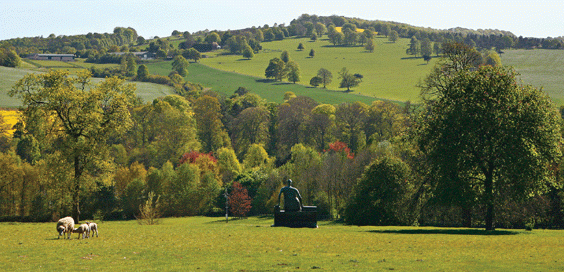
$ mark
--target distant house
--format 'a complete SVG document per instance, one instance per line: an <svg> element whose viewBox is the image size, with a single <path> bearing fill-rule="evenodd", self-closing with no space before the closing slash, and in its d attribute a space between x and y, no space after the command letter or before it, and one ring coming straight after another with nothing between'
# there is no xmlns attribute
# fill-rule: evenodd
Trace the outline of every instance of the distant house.
<svg viewBox="0 0 564 272"><path fill-rule="evenodd" d="M27 57L30 59L37 60L44 60L63 61L74 61L75 59L75 55L73 54L33 54Z"/></svg>
<svg viewBox="0 0 564 272"><path fill-rule="evenodd" d="M142 60L144 60L155 59L156 55L153 53L148 52L144 51L146 52L114 52L110 54L117 55L121 55L132 54L138 58Z"/></svg>

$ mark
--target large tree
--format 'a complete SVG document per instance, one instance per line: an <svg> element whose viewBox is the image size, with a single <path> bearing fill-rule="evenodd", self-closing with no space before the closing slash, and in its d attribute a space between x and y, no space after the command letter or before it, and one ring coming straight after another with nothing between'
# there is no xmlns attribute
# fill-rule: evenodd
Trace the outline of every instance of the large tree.
<svg viewBox="0 0 564 272"><path fill-rule="evenodd" d="M321 78L322 80L323 88L326 88L326 85L331 83L333 75L332 74L330 71L324 68L320 68L317 73L317 76Z"/></svg>
<svg viewBox="0 0 564 272"><path fill-rule="evenodd" d="M420 123L419 136L419 145L428 158L436 192L440 195L448 194L451 198L466 199L475 195L485 208L485 228L492 231L495 227L495 210L498 198L502 196L520 200L543 192L550 186L555 186L550 164L560 155L559 147L562 142L560 131L561 119L554 105L546 94L530 86L524 86L517 82L515 70L509 68L485 66L476 69L460 69L461 65L454 65L448 67L461 70L453 71L443 66L441 76L431 77L435 80L442 79L441 84L426 84L422 91L426 108ZM457 55L453 59L470 65L469 56ZM462 45L457 48L464 49Z"/></svg>
<svg viewBox="0 0 564 272"><path fill-rule="evenodd" d="M79 198L83 176L89 169L93 168L106 158L107 140L111 137L125 132L131 125L130 114L128 110L134 98L135 88L134 84L124 84L124 81L116 77L108 78L100 84L94 86L90 84L90 71L79 71L77 76L71 76L68 71L53 70L44 74L28 74L18 81L9 94L18 97L22 100L24 106L42 111L51 117L53 125L47 133L53 134L53 148L59 150L57 154L74 166L72 193L73 205L72 216L78 223L80 214Z"/></svg>
<svg viewBox="0 0 564 272"><path fill-rule="evenodd" d="M172 63L172 67L174 71L179 72L177 73L184 77L188 75L188 71L187 69L189 65L189 62L181 55L177 55L174 59Z"/></svg>
<svg viewBox="0 0 564 272"><path fill-rule="evenodd" d="M217 98L206 95L205 94L194 101L194 111L198 130L197 131L198 137L201 143L204 152L213 152L222 147L230 147L231 143L221 121L222 116L221 111L221 106Z"/></svg>
<svg viewBox="0 0 564 272"><path fill-rule="evenodd" d="M288 80L289 81L293 82L295 85L295 83L300 81L300 69L298 64L292 60L290 60L286 65L287 74Z"/></svg>
<svg viewBox="0 0 564 272"><path fill-rule="evenodd" d="M286 73L285 66L285 62L283 61L279 58L275 58L271 59L268 66L265 71L265 74L266 78L274 78L274 79L279 81L283 79L285 77Z"/></svg>
<svg viewBox="0 0 564 272"><path fill-rule="evenodd" d="M350 88L358 86L362 80L362 76L358 74L351 74L345 66L339 73L341 80L339 88L347 88L347 92L350 92Z"/></svg>

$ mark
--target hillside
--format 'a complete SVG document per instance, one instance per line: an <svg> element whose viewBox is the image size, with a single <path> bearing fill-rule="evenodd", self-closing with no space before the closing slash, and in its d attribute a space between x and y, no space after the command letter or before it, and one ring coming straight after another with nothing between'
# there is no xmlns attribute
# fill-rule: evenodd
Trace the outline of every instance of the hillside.
<svg viewBox="0 0 564 272"><path fill-rule="evenodd" d="M390 43L384 36L378 36L375 40L376 48L374 52L370 53L361 46L349 47L334 46L325 38L312 43L309 38L290 38L280 41L262 42L263 50L250 60L243 59L241 55L230 55L221 50L210 54L210 58L204 58L199 61L205 65L226 71L249 75L265 79L264 73L270 59L280 56L283 50L288 51L291 59L299 64L301 72L301 79L300 84L308 85L311 78L315 76L320 68L328 69L333 75L333 82L326 87L331 90L343 92L345 90L338 88L340 80L338 73L344 66L352 73L359 73L364 76L363 81L358 87L353 88L352 93L377 98L381 98L398 101L418 101L419 90L415 85L429 73L434 63L433 59L428 65L420 58L411 58L405 52L409 39L401 39L394 43ZM297 50L299 43L304 43L305 50ZM309 53L312 48L315 52L315 57L310 58Z"/></svg>

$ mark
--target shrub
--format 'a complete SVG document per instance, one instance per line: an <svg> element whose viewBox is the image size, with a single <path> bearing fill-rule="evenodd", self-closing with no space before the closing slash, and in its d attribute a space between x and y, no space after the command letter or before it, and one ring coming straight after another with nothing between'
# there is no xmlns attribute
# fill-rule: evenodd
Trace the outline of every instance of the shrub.
<svg viewBox="0 0 564 272"><path fill-rule="evenodd" d="M159 202L160 196L157 196L156 200L154 200L155 195L153 192L149 192L148 197L144 204L139 206L140 215L136 218L138 223L142 225L154 225L159 223L159 218L161 217L160 204Z"/></svg>

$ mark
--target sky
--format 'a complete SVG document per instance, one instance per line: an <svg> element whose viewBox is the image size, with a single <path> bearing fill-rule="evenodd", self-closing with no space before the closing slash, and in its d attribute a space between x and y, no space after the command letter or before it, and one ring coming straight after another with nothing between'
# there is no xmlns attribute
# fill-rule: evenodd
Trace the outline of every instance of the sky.
<svg viewBox="0 0 564 272"><path fill-rule="evenodd" d="M170 36L173 30L195 32L201 30L225 30L284 23L288 25L292 20L304 14L323 16L338 15L369 20L393 21L412 25L437 29L447 29L457 27L473 29L494 29L510 31L517 36L542 38L564 36L564 0L511 1L479 0L468 1L426 0L428 1L392 0L319 1L299 0L274 1L268 0L160 0L156 1L150 0L0 0L0 40L22 37L48 36L52 33L56 35L71 35L93 33L111 33L115 27L133 27L144 38Z"/></svg>

